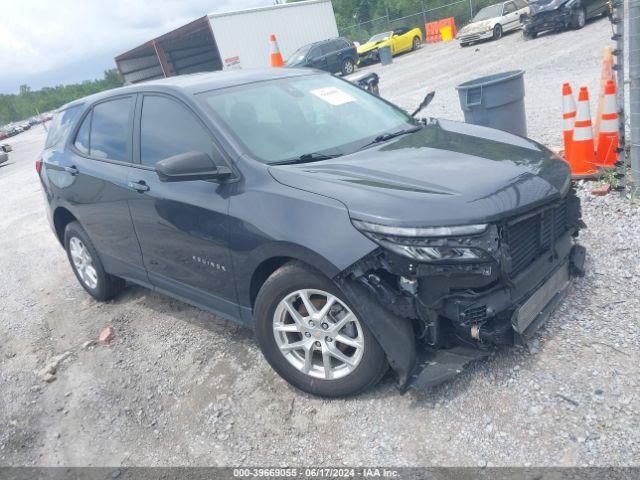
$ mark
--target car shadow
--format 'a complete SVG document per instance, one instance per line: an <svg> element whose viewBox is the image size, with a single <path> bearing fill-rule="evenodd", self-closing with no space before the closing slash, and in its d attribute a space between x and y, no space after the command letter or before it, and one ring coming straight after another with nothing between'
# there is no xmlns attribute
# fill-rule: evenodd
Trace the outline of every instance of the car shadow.
<svg viewBox="0 0 640 480"><path fill-rule="evenodd" d="M177 320L184 321L215 333L223 333L236 335L240 343L254 338L251 329L220 317L206 310L194 306L174 298L138 285L128 283L126 289L110 302L116 305L135 303L143 303L143 308L147 308L157 313L168 315Z"/></svg>

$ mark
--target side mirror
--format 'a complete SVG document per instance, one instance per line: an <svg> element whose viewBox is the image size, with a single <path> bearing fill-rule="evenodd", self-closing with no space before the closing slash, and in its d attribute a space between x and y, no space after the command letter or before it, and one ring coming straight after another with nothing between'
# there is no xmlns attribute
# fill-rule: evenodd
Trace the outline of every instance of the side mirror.
<svg viewBox="0 0 640 480"><path fill-rule="evenodd" d="M8 153L12 151L12 149L11 145L7 144L5 144L1 146L1 150L6 153Z"/></svg>
<svg viewBox="0 0 640 480"><path fill-rule="evenodd" d="M208 154L200 152L189 152L176 155L157 162L155 170L160 180L164 182L170 182L223 179L231 175L231 170L226 167L217 167Z"/></svg>

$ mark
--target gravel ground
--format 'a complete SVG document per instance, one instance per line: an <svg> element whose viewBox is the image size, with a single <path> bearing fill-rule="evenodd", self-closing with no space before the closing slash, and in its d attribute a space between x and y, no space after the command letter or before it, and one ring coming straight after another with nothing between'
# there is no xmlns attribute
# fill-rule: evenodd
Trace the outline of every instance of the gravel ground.
<svg viewBox="0 0 640 480"><path fill-rule="evenodd" d="M592 197L589 186L580 189L587 228L580 239L588 249L587 275L574 283L565 301L540 332L530 352L512 348L472 367L452 381L426 393L399 394L388 376L378 387L354 399L328 401L313 398L293 390L269 368L250 333L202 311L138 287L130 287L112 303L96 303L81 289L47 224L41 191L33 166L45 138L41 126L11 139L14 149L8 164L0 167L0 190L2 197L0 268L3 280L0 303L0 465L22 465L352 465L505 466L538 465L640 465L640 421L640 331L639 327L640 215L638 207L616 196ZM383 93L408 108L417 103L422 91L435 86L439 93L431 113L458 118L453 85L476 75L524 66L527 71L527 104L531 136L552 143L559 141L559 93L562 80L594 85L599 52L609 35L607 21L596 21L584 29L523 43L519 34L509 35L501 41L462 50L454 44L431 46L396 59L393 69L383 68ZM110 347L89 344L107 324L113 326L116 336ZM38 371L55 371L52 382L44 381Z"/></svg>

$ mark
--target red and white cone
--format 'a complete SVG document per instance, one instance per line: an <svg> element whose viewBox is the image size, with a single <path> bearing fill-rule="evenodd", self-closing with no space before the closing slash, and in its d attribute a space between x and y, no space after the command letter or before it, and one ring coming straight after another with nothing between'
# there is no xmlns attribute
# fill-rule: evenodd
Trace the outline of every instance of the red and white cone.
<svg viewBox="0 0 640 480"><path fill-rule="evenodd" d="M586 87L582 87L579 92L576 119L574 124L573 139L569 161L571 168L572 176L579 178L583 178L592 176L596 174L593 130L589 102L589 95Z"/></svg>
<svg viewBox="0 0 640 480"><path fill-rule="evenodd" d="M615 83L612 81L608 81L605 86L603 110L600 123L600 127L596 157L596 162L599 167L613 167L618 158L617 150L619 142L618 134L619 132L619 122L617 110L616 93Z"/></svg>

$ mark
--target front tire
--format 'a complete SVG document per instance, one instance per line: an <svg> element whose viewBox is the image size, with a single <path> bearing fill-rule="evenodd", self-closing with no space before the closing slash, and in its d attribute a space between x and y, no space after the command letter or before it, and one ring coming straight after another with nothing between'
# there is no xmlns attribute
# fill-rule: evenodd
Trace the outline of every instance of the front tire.
<svg viewBox="0 0 640 480"><path fill-rule="evenodd" d="M78 222L71 222L66 227L64 235L64 244L70 264L80 284L93 298L99 301L109 300L119 293L125 286L124 280L109 274L105 271L97 252L86 232Z"/></svg>
<svg viewBox="0 0 640 480"><path fill-rule="evenodd" d="M420 48L421 42L420 38L417 36L415 37L414 38L412 44L412 51L414 51Z"/></svg>
<svg viewBox="0 0 640 480"><path fill-rule="evenodd" d="M586 12L584 8L580 8L576 13L574 20L574 28L578 30L583 28L585 26L586 22Z"/></svg>
<svg viewBox="0 0 640 480"><path fill-rule="evenodd" d="M343 60L341 67L341 73L343 76L348 75L354 72L355 68L355 65L352 59L348 58L347 58Z"/></svg>
<svg viewBox="0 0 640 480"><path fill-rule="evenodd" d="M501 25L500 24L496 24L493 29L493 40L498 40L502 37L503 33L503 30Z"/></svg>
<svg viewBox="0 0 640 480"><path fill-rule="evenodd" d="M263 285L256 299L254 310L255 333L264 356L275 371L293 386L310 394L325 397L339 397L357 394L377 384L387 370L387 362L384 352L353 306L347 300L336 284L318 272L298 262L289 262L272 274Z"/></svg>

